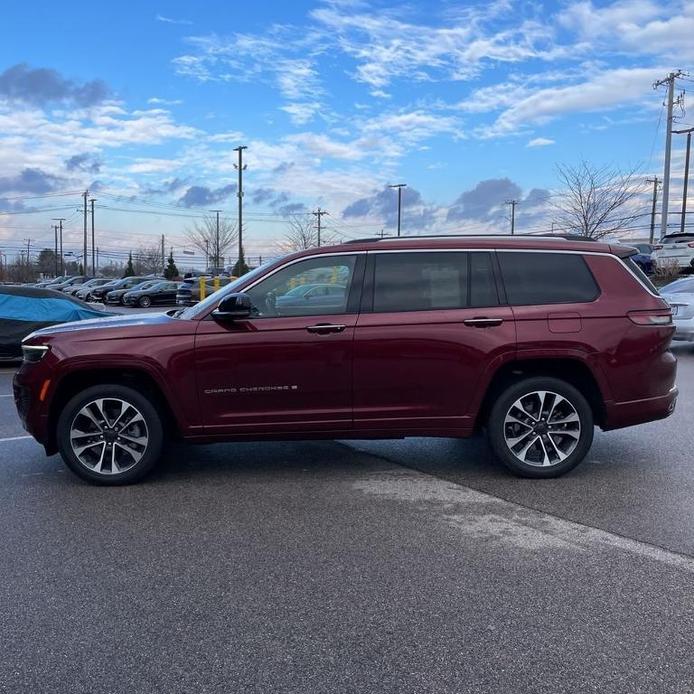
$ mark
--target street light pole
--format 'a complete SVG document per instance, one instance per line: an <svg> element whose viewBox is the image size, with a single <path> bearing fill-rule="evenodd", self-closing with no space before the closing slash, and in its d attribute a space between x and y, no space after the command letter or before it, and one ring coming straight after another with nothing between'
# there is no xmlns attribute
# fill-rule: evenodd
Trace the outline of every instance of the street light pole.
<svg viewBox="0 0 694 694"><path fill-rule="evenodd" d="M243 152L248 146L239 146L233 149L238 153L238 164L234 165L238 172L238 188L237 192L238 200L238 256L237 267L239 275L242 275L243 248L243 215L242 211L243 187L243 172L246 167L242 162Z"/></svg>
<svg viewBox="0 0 694 694"><path fill-rule="evenodd" d="M398 195L398 200L397 223L397 236L400 237L401 235L401 218L402 196L402 189L408 185L404 183L397 184L393 184L388 186L393 189L397 189Z"/></svg>
<svg viewBox="0 0 694 694"><path fill-rule="evenodd" d="M59 241L60 263L60 267L61 275L64 275L64 267L63 244L63 221L65 221L65 218L53 218L53 221L59 221Z"/></svg>
<svg viewBox="0 0 694 694"><path fill-rule="evenodd" d="M694 128L690 128L683 130L674 130L671 132L678 134L687 134L687 139L685 163L685 168L682 205L680 233L685 233L685 228L688 188L688 184L690 164L691 143L692 137L692 132L694 132Z"/></svg>
<svg viewBox="0 0 694 694"><path fill-rule="evenodd" d="M91 241L92 249L91 247L92 255L92 275L96 275L96 271L95 252L95 233L94 218L95 210L94 206L96 199L92 198L90 199L91 207Z"/></svg>

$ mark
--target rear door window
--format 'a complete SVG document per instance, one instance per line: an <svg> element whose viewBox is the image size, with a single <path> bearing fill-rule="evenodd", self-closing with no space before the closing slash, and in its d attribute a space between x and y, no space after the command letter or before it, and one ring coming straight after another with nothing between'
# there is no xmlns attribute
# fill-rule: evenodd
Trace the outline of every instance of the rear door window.
<svg viewBox="0 0 694 694"><path fill-rule="evenodd" d="M468 306L468 262L467 253L457 252L405 252L401 253L375 253L374 284L374 300L373 311L378 312L397 312L463 308Z"/></svg>
<svg viewBox="0 0 694 694"><path fill-rule="evenodd" d="M584 259L580 254L570 253L510 252L499 252L498 257L509 304L519 306L526 305L591 302L599 296L599 289Z"/></svg>

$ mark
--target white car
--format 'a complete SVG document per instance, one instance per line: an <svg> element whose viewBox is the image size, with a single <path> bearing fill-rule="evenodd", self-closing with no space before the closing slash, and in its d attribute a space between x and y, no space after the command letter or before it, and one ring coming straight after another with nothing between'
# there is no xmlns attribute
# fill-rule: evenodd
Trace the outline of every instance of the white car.
<svg viewBox="0 0 694 694"><path fill-rule="evenodd" d="M673 320L676 330L673 340L694 342L694 277L686 277L675 281L663 287L660 291L661 295L672 307Z"/></svg>
<svg viewBox="0 0 694 694"><path fill-rule="evenodd" d="M652 259L656 267L660 266L665 267L669 264L676 264L681 268L685 268L694 267L694 234L690 233L674 233L664 236L654 248L652 255Z"/></svg>

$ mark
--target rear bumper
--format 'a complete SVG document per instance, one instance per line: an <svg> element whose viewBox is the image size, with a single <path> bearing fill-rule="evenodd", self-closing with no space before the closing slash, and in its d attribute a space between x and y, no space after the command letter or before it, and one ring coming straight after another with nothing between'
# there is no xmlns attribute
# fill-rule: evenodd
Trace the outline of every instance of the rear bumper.
<svg viewBox="0 0 694 694"><path fill-rule="evenodd" d="M666 395L620 403L606 403L606 417L603 429L608 430L622 428L666 418L674 412L678 395L678 388L674 385Z"/></svg>

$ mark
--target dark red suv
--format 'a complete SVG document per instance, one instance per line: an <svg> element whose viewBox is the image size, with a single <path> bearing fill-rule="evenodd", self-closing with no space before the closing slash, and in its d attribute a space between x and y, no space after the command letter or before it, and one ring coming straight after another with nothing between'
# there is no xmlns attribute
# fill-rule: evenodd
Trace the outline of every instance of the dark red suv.
<svg viewBox="0 0 694 694"><path fill-rule="evenodd" d="M586 241L531 237L447 237L366 240L292 254L249 273L200 303L176 312L98 319L48 328L30 335L24 342L25 360L15 378L15 400L25 426L51 455L58 450L69 467L81 477L96 483L117 484L138 480L155 466L165 442L175 437L194 442L272 439L346 438L465 437L485 427L495 453L513 472L530 477L554 477L571 469L583 459L591 445L595 425L611 430L669 416L676 406L676 360L668 348L674 331L669 307L629 257L636 250Z"/></svg>

